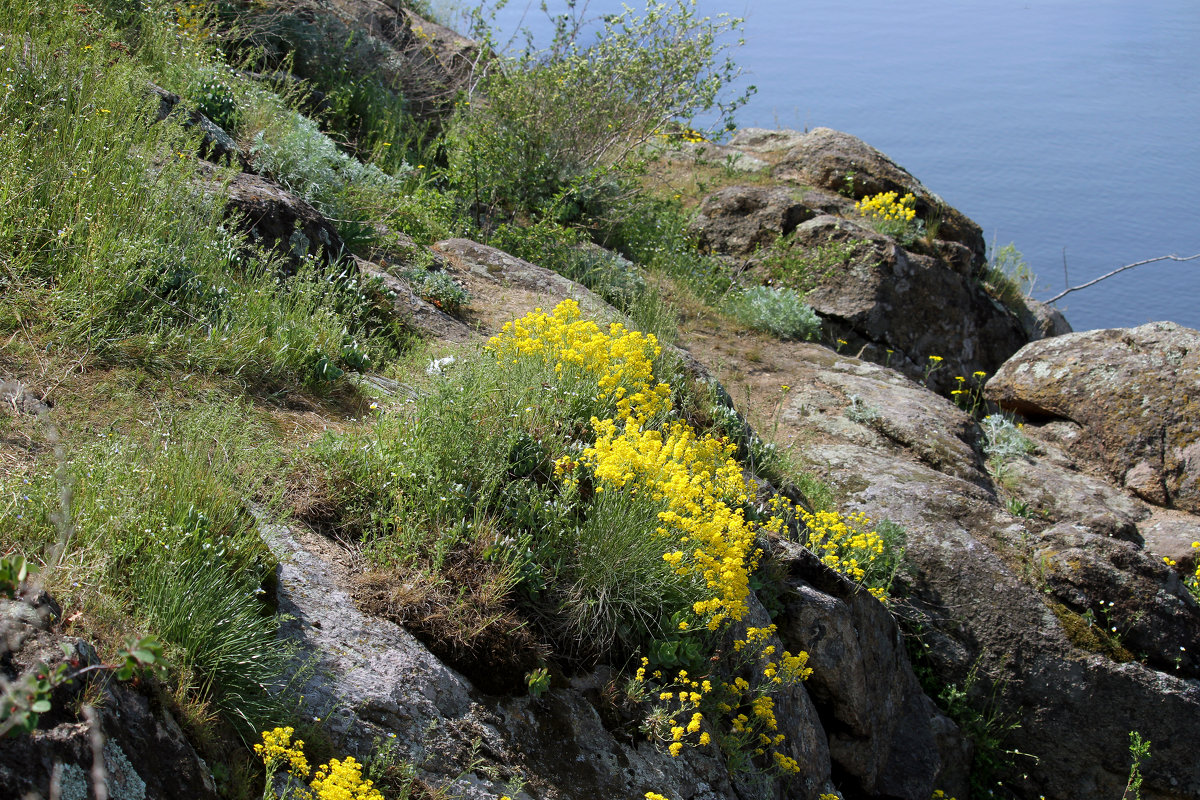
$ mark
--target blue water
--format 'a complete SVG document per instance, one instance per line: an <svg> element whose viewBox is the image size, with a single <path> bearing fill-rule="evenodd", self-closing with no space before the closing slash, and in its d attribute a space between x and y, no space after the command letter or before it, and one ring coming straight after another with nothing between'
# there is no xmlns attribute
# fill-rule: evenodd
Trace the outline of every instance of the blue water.
<svg viewBox="0 0 1200 800"><path fill-rule="evenodd" d="M745 17L744 46L733 54L745 73L741 82L759 89L737 118L741 126L804 128L826 126L849 132L877 147L982 226L989 243L1015 243L1038 276L1034 295L1042 299L1128 263L1170 253L1185 256L1200 252L1200 0L922 0L913 4L881 0L699 0L703 14L730 13ZM1134 269L1057 302L1077 330L1169 320L1200 330L1200 262L1161 262ZM534 1L514 0L496 18L499 29L512 32L524 21L543 42L551 29ZM590 0L589 15L621 10L620 0Z"/></svg>

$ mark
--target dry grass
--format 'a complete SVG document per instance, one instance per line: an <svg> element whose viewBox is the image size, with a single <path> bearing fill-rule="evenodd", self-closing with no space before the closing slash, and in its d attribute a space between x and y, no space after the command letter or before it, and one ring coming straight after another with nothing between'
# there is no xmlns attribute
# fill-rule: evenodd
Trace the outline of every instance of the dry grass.
<svg viewBox="0 0 1200 800"><path fill-rule="evenodd" d="M400 568L371 570L354 578L354 598L363 611L399 623L421 640L437 657L459 671L487 693L503 694L524 691L525 675L549 656L549 649L515 611L511 596L512 580L509 567L483 559L482 546L476 543L449 554L437 578L425 572Z"/></svg>

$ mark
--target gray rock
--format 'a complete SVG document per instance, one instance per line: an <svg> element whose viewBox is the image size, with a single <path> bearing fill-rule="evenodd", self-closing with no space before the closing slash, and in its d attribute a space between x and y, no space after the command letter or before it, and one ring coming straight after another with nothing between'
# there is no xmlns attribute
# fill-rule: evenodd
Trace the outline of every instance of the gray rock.
<svg viewBox="0 0 1200 800"><path fill-rule="evenodd" d="M394 310L400 320L422 334L444 342L466 343L478 341L481 337L466 324L443 311L422 298L414 292L409 282L381 268L377 264L354 257L354 261L363 277L369 280L378 280L388 295Z"/></svg>
<svg viewBox="0 0 1200 800"><path fill-rule="evenodd" d="M956 797L965 795L970 747L953 722L942 714L924 693L911 667L895 621L880 602L821 565L816 558L792 542L779 542L776 557L785 561L790 591L783 597L785 607L779 623L779 636L790 651L807 651L813 674L806 683L829 739L829 755L841 780L841 791L914 800L928 800L936 788Z"/></svg>
<svg viewBox="0 0 1200 800"><path fill-rule="evenodd" d="M769 129L749 127L738 129L731 138L729 144L733 147L751 152L766 153L775 153L790 150L798 145L805 137L806 133L793 130L781 129Z"/></svg>
<svg viewBox="0 0 1200 800"><path fill-rule="evenodd" d="M793 192L780 188L768 188L753 186L732 186L723 188L706 198L701 205L699 214L692 223L691 230L696 235L698 244L703 250L732 255L746 255L772 243L777 238L791 233L799 224L815 216L816 212L792 197Z"/></svg>
<svg viewBox="0 0 1200 800"><path fill-rule="evenodd" d="M215 167L199 161L202 186L208 191L225 193L228 214L234 217L239 228L247 232L251 240L284 256L293 272L305 258L320 258L321 263L328 264L341 257L346 250L337 228L311 205L268 178L244 172L236 174L226 186Z"/></svg>
<svg viewBox="0 0 1200 800"><path fill-rule="evenodd" d="M97 733L102 749L108 796L114 800L173 800L180 797L217 800L216 788L207 766L198 756L169 712L157 700L126 684L103 680L95 674L60 685L51 696L52 710L41 716L36 730L0 742L0 800L16 800L35 793L43 797L86 797L92 782L93 735ZM22 636L19 647L0 656L0 667L9 681L44 664L52 668L65 660L62 645L67 644L74 670L100 662L93 649L81 640L42 630L29 630ZM79 711L85 702L95 704L97 732ZM57 770L59 786L50 788Z"/></svg>
<svg viewBox="0 0 1200 800"><path fill-rule="evenodd" d="M1031 343L1018 352L988 381L987 396L1003 408L1037 419L1057 418L1070 420L1079 426L1079 435L1067 448L1072 457L1095 468L1150 503L1195 513L1200 511L1200 393L1200 333L1165 321L1130 329L1112 329L1073 333Z"/></svg>
<svg viewBox="0 0 1200 800"><path fill-rule="evenodd" d="M814 248L835 243L848 244L853 250L848 264L823 276L805 300L829 324L831 337L847 339L848 351L897 369L918 380L924 377L931 365L930 356L941 357L940 366L929 378L929 386L946 393L955 387L955 376L969 376L977 370L991 374L1028 340L1015 315L991 299L972 276L950 267L944 260L906 251L887 239L848 220L821 215L798 226L792 236L792 245Z"/></svg>
<svg viewBox="0 0 1200 800"><path fill-rule="evenodd" d="M827 128L815 128L800 138L774 169L775 176L783 180L833 191L847 191L855 200L883 192L913 193L916 201L915 207L920 218L940 220L938 238L961 243L967 247L976 265L983 263L987 246L978 225L946 203L884 154L853 136Z"/></svg>
<svg viewBox="0 0 1200 800"><path fill-rule="evenodd" d="M0 408L6 413L13 415L23 415L38 416L49 411L53 404L45 397L39 397L20 381L8 379L0 379Z"/></svg>

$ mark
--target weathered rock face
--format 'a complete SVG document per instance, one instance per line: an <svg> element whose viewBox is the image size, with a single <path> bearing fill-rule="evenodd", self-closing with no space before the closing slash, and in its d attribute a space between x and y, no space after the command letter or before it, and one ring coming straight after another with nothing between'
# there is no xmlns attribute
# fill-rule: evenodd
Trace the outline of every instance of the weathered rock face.
<svg viewBox="0 0 1200 800"><path fill-rule="evenodd" d="M916 379L924 377L931 367L938 367L929 377L929 386L944 392L954 388L956 376L970 376L974 371L993 372L1028 340L1017 318L986 294L965 263L955 270L953 262L907 251L890 240L847 220L825 215L799 225L792 236L792 247L818 248L841 243L853 249L849 262L828 272L806 296L806 302L831 325L833 335L847 340L846 349L878 363L885 363Z"/></svg>
<svg viewBox="0 0 1200 800"><path fill-rule="evenodd" d="M597 295L586 288L550 270L515 257L495 248L466 239L451 239L436 243L432 249L447 260L447 272L466 286L473 296L487 299L474 304L466 315L466 321L490 336L499 332L504 322L517 318L539 307L548 312L561 300L570 298L576 300L584 314L600 319L616 320L622 316Z"/></svg>
<svg viewBox="0 0 1200 800"><path fill-rule="evenodd" d="M838 786L845 793L915 800L927 800L937 788L952 796L965 796L970 759L969 749L956 725L941 713L923 691L909 663L899 631L887 609L868 594L826 568L812 554L792 542L778 542L775 557L787 563L789 592L782 597L785 607L779 622L781 640L793 651L806 650L813 673L807 684L829 740L829 752Z"/></svg>
<svg viewBox="0 0 1200 800"><path fill-rule="evenodd" d="M270 179L242 171L235 175L224 189L227 195L227 210L237 221L240 228L248 233L252 241L283 254L293 271L306 257L319 257L322 263L328 263L344 254L344 243L333 224L308 203ZM214 168L204 162L199 162L201 176L212 191L217 189L219 180Z"/></svg>
<svg viewBox="0 0 1200 800"><path fill-rule="evenodd" d="M11 800L32 796L78 798L95 796L90 790L101 780L112 800L171 800L182 797L217 800L216 787L208 770L169 713L150 698L126 684L101 680L95 674L60 685L52 696L52 710L40 717L38 727L30 733L0 740L0 799ZM17 646L8 649L0 643L0 670L9 681L44 664L52 668L66 660L62 645L68 646L73 671L99 662L94 651L83 641L49 631L51 616L34 625L13 621L11 614L0 615L4 644ZM96 708L90 720L80 709L88 702ZM99 752L101 764L94 762Z"/></svg>
<svg viewBox="0 0 1200 800"><path fill-rule="evenodd" d="M702 249L733 255L746 255L772 243L777 237L789 234L802 222L815 217L816 212L793 197L793 192L780 188L768 188L753 186L732 186L721 189L705 199L691 227Z"/></svg>
<svg viewBox="0 0 1200 800"><path fill-rule="evenodd" d="M704 199L691 227L702 250L741 259L738 266L768 283L780 276L763 274L764 248L771 247L771 258L805 264L798 288L806 292L806 302L825 320L827 341L844 340L844 349L866 359L894 367L914 378L923 378L935 366L927 385L944 393L956 387L954 378L980 371L990 374L1026 342L1071 330L1059 312L1030 300L1008 308L987 294L982 281L985 248L979 226L941 200L883 154L851 136L820 127L809 133L748 129L735 135L726 149L732 153L759 154L773 163L774 185L729 185ZM936 233L906 246L872 229L856 212L853 199L888 190L913 193L922 219L939 221Z"/></svg>
<svg viewBox="0 0 1200 800"><path fill-rule="evenodd" d="M1001 407L1040 420L1053 418L1070 420L1079 426L1078 435L1064 446L1073 457L1087 463L1150 503L1200 514L1200 394L1200 333L1171 323L1153 323L1136 328L1089 331L1032 343L1021 350L987 383L987 396Z"/></svg>
<svg viewBox="0 0 1200 800"><path fill-rule="evenodd" d="M1119 796L1127 779L1129 730L1164 743L1142 793L1147 799L1200 796L1200 766L1193 757L1200 733L1192 721L1200 711L1200 661L1195 659L1200 608L1179 585L1179 575L1139 544L1154 518L1142 502L1095 477L1079 473L1068 452L1079 426L1058 420L1042 438L1033 424L1025 427L1040 445L1036 454L1005 467L1003 483L990 477L972 454L981 446L979 431L956 407L887 370L812 344L779 344L758 359L754 373L743 376L746 397L778 396L780 384L791 387L777 415L779 441L793 441L806 460L845 500L839 506L902 525L907 532L905 568L899 573L893 609L905 623L911 649L923 654L923 666L943 683L964 689L978 706L1016 725L1003 746L1037 757L1014 756L1010 767L995 777L1014 797L1064 799ZM866 788L871 770L859 767L852 782L840 763L881 764L877 739L853 737L851 724L874 695L834 714L816 682L809 686L829 738L835 783ZM1039 505L1029 518L1010 515L1004 498L1011 493ZM827 647L854 638L831 625L823 631ZM1161 522L1165 535L1180 540L1185 519ZM853 681L852 658L836 674L836 680ZM810 598L791 617L802 620L818 602ZM814 588L843 600L819 581ZM821 654L822 640L805 645ZM1099 636L1100 625L1119 630ZM789 627L784 639L801 635Z"/></svg>
<svg viewBox="0 0 1200 800"><path fill-rule="evenodd" d="M918 216L924 219L940 218L939 238L964 244L976 262L982 264L986 251L986 244L979 226L924 187L919 181L881 152L851 135L827 128L815 128L798 139L783 159L776 164L774 174L777 178L801 185L808 185L832 191L847 191L855 200L882 192L913 193Z"/></svg>

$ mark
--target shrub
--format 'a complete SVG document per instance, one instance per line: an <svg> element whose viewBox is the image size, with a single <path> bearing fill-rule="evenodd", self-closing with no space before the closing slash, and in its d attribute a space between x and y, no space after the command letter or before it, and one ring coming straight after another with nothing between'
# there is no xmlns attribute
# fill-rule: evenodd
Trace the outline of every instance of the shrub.
<svg viewBox="0 0 1200 800"><path fill-rule="evenodd" d="M672 121L719 108L727 117L736 103L722 103L721 91L738 72L729 60L718 62L722 37L737 29L740 20L699 18L693 0L649 0L640 16L629 9L602 18L594 41L586 46L577 41L582 24L557 24L555 39L546 51L526 53L516 60L487 62L456 114L447 139L450 180L459 192L481 209L534 210L573 184L598 185L609 179L606 168L619 163ZM485 28L476 32L487 38Z"/></svg>
<svg viewBox="0 0 1200 800"><path fill-rule="evenodd" d="M396 180L372 165L365 164L342 151L319 127L315 121L297 112L285 112L266 129L256 134L251 150L259 168L294 193L308 201L324 214L343 224L357 217L354 206L348 202L347 193L353 188L360 191L368 187L400 191Z"/></svg>
<svg viewBox="0 0 1200 800"><path fill-rule="evenodd" d="M441 270L432 270L417 266L402 270L401 275L409 281L420 296L434 305L450 314L454 314L471 301L470 293L449 275Z"/></svg>
<svg viewBox="0 0 1200 800"><path fill-rule="evenodd" d="M820 328L820 319L812 309L804 303L801 295L794 290L786 287L757 286L733 294L727 302L727 308L734 317L749 327L767 332L781 339L812 339L818 335Z"/></svg>
<svg viewBox="0 0 1200 800"><path fill-rule="evenodd" d="M984 418L980 423L986 438L984 450L990 462L999 467L1009 460L1035 451L1036 446L1011 419L1001 414L993 414Z"/></svg>
<svg viewBox="0 0 1200 800"><path fill-rule="evenodd" d="M1023 308L1036 280L1036 276L1013 243L1009 244L992 253L983 276L984 285L988 292L1007 307L1014 309Z"/></svg>

